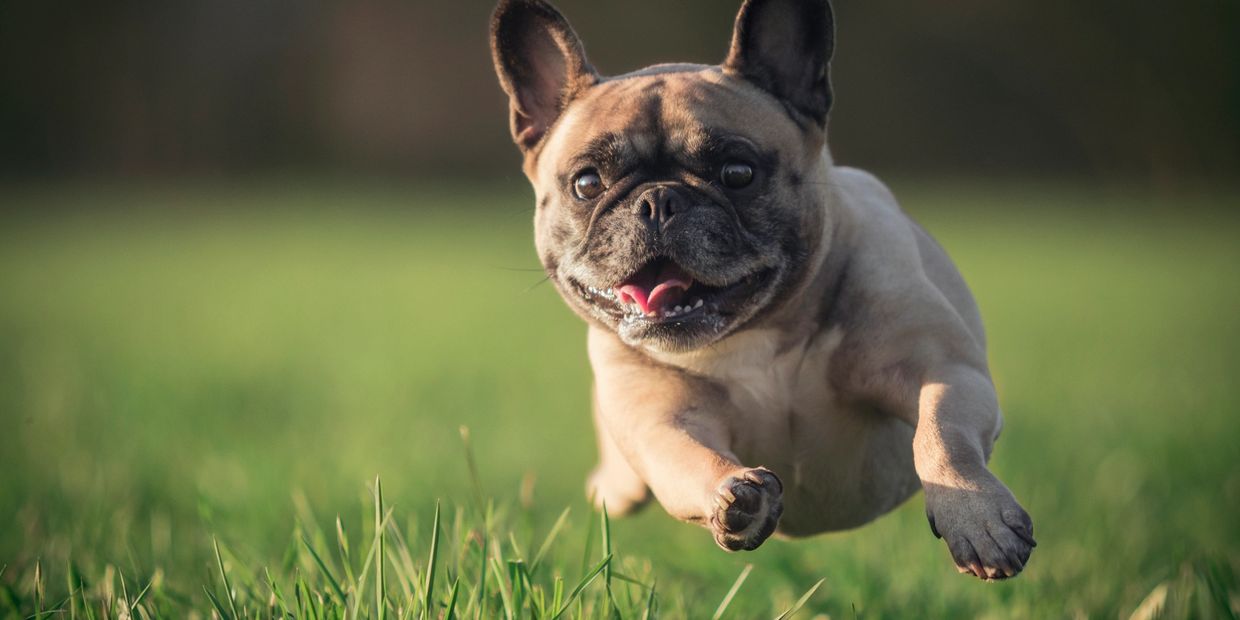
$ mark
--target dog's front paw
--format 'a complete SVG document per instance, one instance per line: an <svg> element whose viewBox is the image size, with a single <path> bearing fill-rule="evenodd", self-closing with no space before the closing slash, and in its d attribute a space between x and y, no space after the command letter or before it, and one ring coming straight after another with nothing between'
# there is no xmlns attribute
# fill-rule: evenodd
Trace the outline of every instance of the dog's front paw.
<svg viewBox="0 0 1240 620"><path fill-rule="evenodd" d="M1013 577L1023 570L1036 544L1031 518L1002 483L995 480L980 490L960 489L928 484L925 489L927 516L933 533L945 541L960 573L973 574L984 580L999 580Z"/></svg>
<svg viewBox="0 0 1240 620"><path fill-rule="evenodd" d="M708 525L718 546L728 551L753 550L763 543L775 530L783 510L782 501L782 484L778 477L765 468L755 468L737 472L725 478L715 491L714 504L709 512Z"/></svg>

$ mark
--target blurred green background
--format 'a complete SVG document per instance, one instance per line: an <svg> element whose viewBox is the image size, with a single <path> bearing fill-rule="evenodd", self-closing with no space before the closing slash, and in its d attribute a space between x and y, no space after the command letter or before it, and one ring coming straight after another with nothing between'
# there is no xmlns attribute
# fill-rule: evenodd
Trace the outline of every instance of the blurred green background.
<svg viewBox="0 0 1240 620"><path fill-rule="evenodd" d="M569 505L568 539L580 541L594 522L581 491L594 458L583 328L542 279L532 247L532 200L507 135L505 101L493 81L485 37L489 2L223 2L0 2L0 618L33 615L41 577L63 585L70 570L98 590L110 568L141 584L154 580L166 614L209 616L213 535L227 545L233 570L287 567L301 521L329 526L338 513L352 529L368 518L369 484L377 474L401 519L424 526L437 498L452 512L475 502L458 427L470 426L486 500L509 507L514 531L542 536ZM945 3L922 6L841 0L832 138L837 161L866 167L889 180L903 204L952 254L977 295L990 333L992 365L1008 422L993 463L1034 517L1040 544L1026 573L1010 583L984 585L958 575L925 524L920 497L864 529L794 542L773 541L754 554L725 555L696 527L675 523L658 508L613 524L614 543L631 571L657 580L668 617L707 617L747 562L756 567L731 608L735 617L771 616L820 578L827 579L807 607L830 616L1126 617L1159 588L1190 617L1240 615L1240 386L1239 192L1234 179L1240 159L1240 14L1234 1ZM561 1L600 70L613 73L667 60L717 61L724 53L735 6L702 0L674 3ZM557 571L575 572L576 542L557 556Z"/></svg>
<svg viewBox="0 0 1240 620"><path fill-rule="evenodd" d="M505 101L493 78L487 40L490 1L362 0L332 3L320 0L192 0L88 2L6 0L0 11L0 174L253 174L269 171L484 177L516 174L515 155L507 142ZM957 1L915 4L893 0L838 0L832 145L840 160L885 171L923 174L1105 176L1156 186L1233 177L1240 160L1240 9L1234 0ZM593 63L605 74L618 74L661 61L719 62L725 55L738 2L708 0L599 2L563 0L558 4L580 32Z"/></svg>

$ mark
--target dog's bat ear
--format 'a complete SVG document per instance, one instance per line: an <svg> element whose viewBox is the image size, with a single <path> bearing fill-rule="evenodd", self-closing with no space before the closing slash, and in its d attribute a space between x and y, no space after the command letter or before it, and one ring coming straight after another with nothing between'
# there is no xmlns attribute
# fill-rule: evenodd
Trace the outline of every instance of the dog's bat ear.
<svg viewBox="0 0 1240 620"><path fill-rule="evenodd" d="M829 0L745 0L737 17L730 50L723 67L727 72L738 74L789 104L798 112L807 116L821 127L825 125L832 102L829 68L834 46L834 19Z"/></svg>
<svg viewBox="0 0 1240 620"><path fill-rule="evenodd" d="M599 76L587 60L580 40L567 21L554 7L542 0L501 0L493 15L491 23L491 43L493 60L500 84L510 99L511 128L514 140L523 151L528 151L538 144L572 98L581 91L598 82Z"/></svg>

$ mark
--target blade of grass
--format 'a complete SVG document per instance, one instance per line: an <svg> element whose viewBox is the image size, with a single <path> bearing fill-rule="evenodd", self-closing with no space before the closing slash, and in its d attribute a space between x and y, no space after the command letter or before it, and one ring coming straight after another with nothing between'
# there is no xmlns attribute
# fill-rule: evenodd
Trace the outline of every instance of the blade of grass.
<svg viewBox="0 0 1240 620"><path fill-rule="evenodd" d="M376 569L376 593L377 619L384 620L386 614L386 591L385 568L386 559L385 546L385 537L383 531L383 503L381 483L380 477L376 477L375 484L375 535L378 547L375 563Z"/></svg>
<svg viewBox="0 0 1240 620"><path fill-rule="evenodd" d="M536 553L530 565L530 571L531 575L536 574L539 567L543 559L550 549L553 542L565 525L571 510L571 506L564 509L552 527L544 541Z"/></svg>
<svg viewBox="0 0 1240 620"><path fill-rule="evenodd" d="M515 613L513 607L511 594L508 587L505 587L503 571L500 558L491 558L490 565L497 581L502 601L508 620L515 620Z"/></svg>
<svg viewBox="0 0 1240 620"><path fill-rule="evenodd" d="M359 617L361 600L364 594L371 565L376 553L378 540L373 538L365 560L362 565L362 572L358 579L356 592L354 596L351 617L355 618ZM383 519L383 527L376 530L376 533L386 530L393 514L393 510L389 508Z"/></svg>
<svg viewBox="0 0 1240 620"><path fill-rule="evenodd" d="M458 597L460 581L459 578L454 579L446 607L446 611L444 616L445 620L452 620L455 616L455 609Z"/></svg>
<svg viewBox="0 0 1240 620"><path fill-rule="evenodd" d="M440 533L441 505L437 499L433 521L430 547L430 555L428 561L422 605L423 617L428 616L432 608L434 583L438 560L438 549Z"/></svg>
<svg viewBox="0 0 1240 620"><path fill-rule="evenodd" d="M643 590L647 590L652 587L637 579L623 573L615 572L613 568L612 576L613 580L622 581L637 586Z"/></svg>
<svg viewBox="0 0 1240 620"><path fill-rule="evenodd" d="M41 561L36 561L34 573L34 589L36 604L36 614L42 614L44 610L44 595L43 578L41 566Z"/></svg>
<svg viewBox="0 0 1240 620"><path fill-rule="evenodd" d="M476 601L476 610L479 615L485 614L486 610L486 593L487 555L490 538L490 531L492 523L492 514L489 507L485 513L481 544L481 548Z"/></svg>
<svg viewBox="0 0 1240 620"><path fill-rule="evenodd" d="M138 594L132 602L131 607L135 607L139 605L151 588L154 583L154 579L150 579L148 583Z"/></svg>
<svg viewBox="0 0 1240 620"><path fill-rule="evenodd" d="M356 584L356 578L352 566L351 556L347 536L344 531L342 521L338 514L335 523L336 527L337 543L345 573L344 578L351 584Z"/></svg>
<svg viewBox="0 0 1240 620"><path fill-rule="evenodd" d="M385 536L390 537L386 543L389 559L389 567L395 570L396 582L400 587L404 603L400 606L406 611L401 614L411 616L416 612L420 613L420 605L413 604L422 600L422 587L424 580L424 576L411 555L409 545L400 529L394 526L390 526L384 529ZM393 594L389 593L389 602ZM410 524L411 531L414 526Z"/></svg>
<svg viewBox="0 0 1240 620"><path fill-rule="evenodd" d="M123 570L118 569L117 574L119 578L121 589L121 596L119 601L121 606L121 616L131 616L131 607L127 590L127 584L123 574Z"/></svg>
<svg viewBox="0 0 1240 620"><path fill-rule="evenodd" d="M269 570L264 569L267 584L275 601L278 605L284 617L293 616L288 607L282 592L278 585L272 577Z"/></svg>
<svg viewBox="0 0 1240 620"><path fill-rule="evenodd" d="M645 608L642 615L642 620L650 620L653 616L656 603L656 596L657 582L652 582L648 595Z"/></svg>
<svg viewBox="0 0 1240 620"><path fill-rule="evenodd" d="M610 564L612 557L608 555L583 577L570 593L563 605L551 619L555 620L563 615L586 587Z"/></svg>
<svg viewBox="0 0 1240 620"><path fill-rule="evenodd" d="M712 620L719 620L724 614L742 585L747 579L753 568L753 564L747 564L743 569L717 608L712 617Z"/></svg>
<svg viewBox="0 0 1240 620"><path fill-rule="evenodd" d="M309 540L303 537L302 540L304 546L310 553L315 562L331 587L331 591L336 597L341 605L346 605L346 595L336 579L320 556L314 549Z"/></svg>
<svg viewBox="0 0 1240 620"><path fill-rule="evenodd" d="M97 620L93 609L86 597L86 588L84 583L79 577L78 584L78 589L79 597L81 598L84 609L84 613L88 620Z"/></svg>
<svg viewBox="0 0 1240 620"><path fill-rule="evenodd" d="M66 584L68 588L70 609L70 620L77 620L76 606L75 589L73 585L73 577L75 572L76 573L71 554L68 562L69 566L66 572ZM0 578L2 578L5 567L0 567Z"/></svg>
<svg viewBox="0 0 1240 620"><path fill-rule="evenodd" d="M233 594L232 586L225 569L217 538L213 536L213 546L219 572L226 591L225 593L232 613L232 617L237 618L241 617L237 612ZM122 577L122 588L123 586L123 575Z"/></svg>
<svg viewBox="0 0 1240 620"><path fill-rule="evenodd" d="M211 591L204 583L203 589L208 598L217 612L223 620L232 620L233 617L229 613L222 605L215 595Z"/></svg>
<svg viewBox="0 0 1240 620"><path fill-rule="evenodd" d="M294 591L298 607L298 612L297 616L299 619L308 617L307 610L310 606L309 599L307 592L307 586L305 582L304 574L298 569L294 583Z"/></svg>
<svg viewBox="0 0 1240 620"><path fill-rule="evenodd" d="M562 578L558 576L556 576L553 587L553 592L551 609L556 610L560 609L563 605L564 587L564 582Z"/></svg>
<svg viewBox="0 0 1240 620"><path fill-rule="evenodd" d="M820 580L815 584L791 607L778 616L776 620L787 620L797 613L808 601L812 596L821 586L825 582L825 578Z"/></svg>
<svg viewBox="0 0 1240 620"><path fill-rule="evenodd" d="M618 615L614 598L612 587L612 572L610 562L605 565L603 573L604 577L604 593L605 597L604 602L608 617ZM601 525L602 546L603 555L609 558L612 554L612 549L609 517L605 501L602 503L600 527Z"/></svg>
<svg viewBox="0 0 1240 620"><path fill-rule="evenodd" d="M595 528L591 527L586 527L586 539L584 545L583 553L581 561L580 571L584 575L592 564L591 561L592 550L595 532Z"/></svg>
<svg viewBox="0 0 1240 620"><path fill-rule="evenodd" d="M523 562L520 560L509 560L507 563L508 568L509 582L511 586L513 607L516 612L519 613L525 608L526 592L525 582L523 578Z"/></svg>

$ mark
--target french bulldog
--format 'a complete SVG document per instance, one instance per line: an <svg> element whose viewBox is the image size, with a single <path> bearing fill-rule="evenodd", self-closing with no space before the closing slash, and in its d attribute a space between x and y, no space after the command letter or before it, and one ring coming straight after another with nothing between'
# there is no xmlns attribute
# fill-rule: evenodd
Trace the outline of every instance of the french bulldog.
<svg viewBox="0 0 1240 620"><path fill-rule="evenodd" d="M509 98L511 131L536 196L535 245L547 275L569 307L586 321L600 462L588 480L589 492L614 515L640 507L652 493L671 516L706 527L724 550L754 550L773 533L794 537L858 527L897 507L921 488L932 533L945 541L958 570L990 581L1021 573L1035 544L1030 516L986 465L1003 422L989 371L982 322L972 294L944 250L899 208L890 190L867 172L835 165L827 146L827 122L833 96L828 70L834 47L834 18L828 0L745 0L738 13L728 53L721 65L666 64L605 78L588 61L581 42L562 14L544 0L501 0L491 20L491 47L500 85Z"/></svg>

